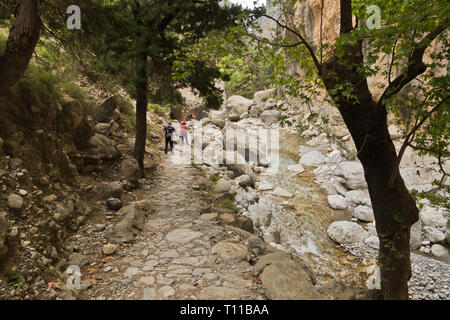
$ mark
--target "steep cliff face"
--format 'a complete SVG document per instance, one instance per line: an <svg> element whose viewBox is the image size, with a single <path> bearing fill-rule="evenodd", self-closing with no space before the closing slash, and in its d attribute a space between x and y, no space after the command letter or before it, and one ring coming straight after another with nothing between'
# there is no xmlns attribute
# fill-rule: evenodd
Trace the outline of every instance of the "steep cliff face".
<svg viewBox="0 0 450 320"><path fill-rule="evenodd" d="M288 25L303 35L310 43L317 52L321 44L328 44L332 45L339 34L340 12L340 0L307 0L297 2L292 6L290 1L283 1L283 7ZM387 77L382 73L388 70L391 59L391 54L380 54L377 64L380 68L378 74L368 79L369 87L375 100L381 96L384 89L379 86L387 84ZM442 50L442 44L436 41L427 49L424 60L427 63L431 62L431 55ZM293 62L289 71L301 78L304 72L298 63ZM435 68L427 72L431 71L439 74L444 74L448 72L446 68ZM272 1L268 0L266 5L268 14L274 11ZM292 38L293 42L298 40L294 34L290 33L286 34ZM400 70L394 67L393 72L394 77ZM265 29L266 34L269 31Z"/></svg>

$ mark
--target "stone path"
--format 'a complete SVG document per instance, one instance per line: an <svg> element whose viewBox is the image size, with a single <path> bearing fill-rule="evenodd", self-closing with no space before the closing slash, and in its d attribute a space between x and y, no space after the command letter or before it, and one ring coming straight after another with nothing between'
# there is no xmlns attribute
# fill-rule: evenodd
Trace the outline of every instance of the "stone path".
<svg viewBox="0 0 450 320"><path fill-rule="evenodd" d="M120 245L116 253L110 256L104 255L101 251L103 245L108 242L104 239L93 241L80 252L89 258L89 262L82 270L82 287L80 299L142 299L146 300L165 299L266 299L259 280L252 272L253 267L249 263L251 256L245 245L245 236L213 220L209 220L209 214L200 218L202 209L208 206L209 194L205 191L199 190L198 185L203 177L199 176L199 171L190 165L176 165L168 155L159 168L155 179L145 186L145 192L139 198L150 200L155 210L149 215L144 229L132 243ZM96 236L93 231L79 236L78 241L81 245L83 237Z"/></svg>

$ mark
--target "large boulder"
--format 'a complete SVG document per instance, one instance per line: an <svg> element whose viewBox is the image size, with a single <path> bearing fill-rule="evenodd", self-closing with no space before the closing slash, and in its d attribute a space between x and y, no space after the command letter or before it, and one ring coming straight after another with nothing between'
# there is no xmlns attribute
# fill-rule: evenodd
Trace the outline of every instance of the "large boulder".
<svg viewBox="0 0 450 320"><path fill-rule="evenodd" d="M359 205L354 209L353 216L358 219L365 222L373 222L375 218L374 217L373 209L369 207L361 205Z"/></svg>
<svg viewBox="0 0 450 320"><path fill-rule="evenodd" d="M423 226L423 231L424 237L434 243L442 241L445 239L445 234L439 230L439 229L427 226L425 226L424 228Z"/></svg>
<svg viewBox="0 0 450 320"><path fill-rule="evenodd" d="M345 197L347 201L356 204L364 204L366 201L366 196L364 192L357 190L353 190L346 192Z"/></svg>
<svg viewBox="0 0 450 320"><path fill-rule="evenodd" d="M215 187L215 192L220 193L227 192L229 191L231 187L231 183L229 180L221 178L217 183Z"/></svg>
<svg viewBox="0 0 450 320"><path fill-rule="evenodd" d="M256 105L260 105L260 104L265 102L270 98L276 97L275 96L277 92L275 88L271 88L273 89L269 89L261 91L256 92L254 95L253 101L254 101Z"/></svg>
<svg viewBox="0 0 450 320"><path fill-rule="evenodd" d="M403 135L402 131L395 125L393 124L388 127L388 129L389 133L392 139L395 140L401 138Z"/></svg>
<svg viewBox="0 0 450 320"><path fill-rule="evenodd" d="M235 121L239 120L242 114L248 112L250 108L253 104L253 101L245 98L241 96L232 96L227 100L226 104L227 108L228 116L231 121Z"/></svg>
<svg viewBox="0 0 450 320"><path fill-rule="evenodd" d="M261 257L254 268L254 272L259 276L267 298L274 300L308 300L319 299L320 297L314 285L315 283L314 275L306 265L298 259L284 253L272 253Z"/></svg>
<svg viewBox="0 0 450 320"><path fill-rule="evenodd" d="M348 205L346 200L343 196L339 195L331 195L329 196L328 197L328 202L331 208L338 210L344 210L346 209Z"/></svg>
<svg viewBox="0 0 450 320"><path fill-rule="evenodd" d="M299 162L301 164L305 166L311 166L316 167L318 166L324 161L325 157L320 151L314 150L312 151L311 151L302 156Z"/></svg>
<svg viewBox="0 0 450 320"><path fill-rule="evenodd" d="M236 182L242 187L246 187L250 185L251 185L251 178L247 175L243 175L236 178L235 179Z"/></svg>
<svg viewBox="0 0 450 320"><path fill-rule="evenodd" d="M224 259L233 259L250 261L251 256L245 245L238 243L231 242L227 241L221 241L215 245L212 249L212 253L215 254Z"/></svg>
<svg viewBox="0 0 450 320"><path fill-rule="evenodd" d="M444 216L441 210L435 208L430 206L425 206L420 212L420 218L424 226L435 227L445 227L447 224L447 220Z"/></svg>
<svg viewBox="0 0 450 320"><path fill-rule="evenodd" d="M127 179L131 179L131 180L135 179L139 179L140 175L140 170L139 165L136 159L134 158L129 158L122 161L121 166L122 173Z"/></svg>
<svg viewBox="0 0 450 320"><path fill-rule="evenodd" d="M211 122L212 124L222 129L225 126L226 122L226 112L224 111L220 111L212 110L210 113L209 118L210 116Z"/></svg>
<svg viewBox="0 0 450 320"><path fill-rule="evenodd" d="M120 155L119 151L116 149L114 141L101 134L96 134L90 138L89 142L90 146L95 150L93 151L101 157L101 158L108 159L112 159Z"/></svg>
<svg viewBox="0 0 450 320"><path fill-rule="evenodd" d="M265 124L270 125L271 125L278 122L280 120L281 114L279 111L275 110L267 110L263 112L262 111L261 118L262 120Z"/></svg>
<svg viewBox="0 0 450 320"><path fill-rule="evenodd" d="M328 235L334 241L341 244L350 243L357 243L362 241L366 238L370 236L370 235L363 227L358 224L354 222L344 221L338 221L332 223L329 227L327 231Z"/></svg>
<svg viewBox="0 0 450 320"><path fill-rule="evenodd" d="M342 175L345 180L345 185L350 189L366 189L367 185L364 174L364 170L362 164L358 161L345 161L340 164L340 168L341 170L339 174Z"/></svg>
<svg viewBox="0 0 450 320"><path fill-rule="evenodd" d="M135 236L139 234L143 230L144 226L145 218L145 213L143 209L139 206L135 205L130 205L120 209L119 213L123 215L123 217L119 222L115 224L112 231L108 234L108 238L114 243L118 243L119 244L124 242L133 240Z"/></svg>
<svg viewBox="0 0 450 320"><path fill-rule="evenodd" d="M435 256L439 257L446 256L448 253L448 249L443 246L439 244L434 244L431 248L431 253Z"/></svg>
<svg viewBox="0 0 450 320"><path fill-rule="evenodd" d="M257 178L255 174L252 169L242 156L239 153L235 152L226 152L225 155L224 160L225 164L224 164L228 170L232 171L236 177L244 175L248 175L250 177L252 185L253 186L256 181ZM225 160L230 160L228 161Z"/></svg>
<svg viewBox="0 0 450 320"><path fill-rule="evenodd" d="M114 112L114 111L118 106L118 102L116 97L115 96L111 96L103 101L97 109L96 107L96 113L94 117L97 123L98 122L108 122L111 118Z"/></svg>

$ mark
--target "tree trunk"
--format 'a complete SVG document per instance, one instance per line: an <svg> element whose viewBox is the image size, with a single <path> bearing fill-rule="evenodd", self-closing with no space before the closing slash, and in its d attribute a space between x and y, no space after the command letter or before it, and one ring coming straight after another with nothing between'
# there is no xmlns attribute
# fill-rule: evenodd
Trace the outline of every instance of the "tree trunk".
<svg viewBox="0 0 450 320"><path fill-rule="evenodd" d="M143 178L145 177L144 164L144 160L147 131L147 117L148 95L148 75L147 71L148 51L148 43L146 36L142 30L142 23L139 17L139 12L135 12L135 17L139 30L137 34L136 59L135 61L136 65L136 96L137 94L136 103L136 136L134 152L135 156L140 168L141 176Z"/></svg>
<svg viewBox="0 0 450 320"><path fill-rule="evenodd" d="M28 66L39 37L41 24L39 13L39 0L22 0L16 8L15 16L8 39L5 52L0 57L0 71L1 75L0 82L0 94L5 94L23 75Z"/></svg>
<svg viewBox="0 0 450 320"><path fill-rule="evenodd" d="M334 56L321 66L320 75L328 91L333 93L332 96L353 138L358 153L358 157L363 166L375 217L377 233L380 240L379 261L381 272L381 289L385 299L408 299L408 288L407 283L411 275L409 238L410 240L410 228L418 219L418 210L414 200L407 189L399 172L396 150L388 131L387 124L387 111L385 106L374 102L368 86L367 80L360 75L355 68L350 70L340 63ZM356 65L362 65L362 47L360 42L358 45L347 49L347 59ZM342 88L340 84L347 82L353 83L354 89L353 93L358 99L349 98L341 93ZM394 184L389 183L394 169L397 173Z"/></svg>
<svg viewBox="0 0 450 320"><path fill-rule="evenodd" d="M148 101L148 88L146 67L147 65L147 56L144 54L138 54L136 62L137 75L136 86L136 92L137 96L136 103L136 135L135 146L134 151L137 162L138 161L142 177L145 178L144 165L144 160L146 140L147 130L147 124L146 117Z"/></svg>
<svg viewBox="0 0 450 320"><path fill-rule="evenodd" d="M380 240L379 261L381 272L381 287L384 299L391 300L408 299L408 287L407 283L411 276L410 251L410 228L418 219L418 208L406 187L397 167L397 156L394 145L388 133L385 109L370 101L365 101L364 105L340 106L341 113L354 139L358 151L358 156L364 168L365 176L368 186L375 217L377 233ZM390 178L393 170L397 171L396 179L392 188L390 184Z"/></svg>

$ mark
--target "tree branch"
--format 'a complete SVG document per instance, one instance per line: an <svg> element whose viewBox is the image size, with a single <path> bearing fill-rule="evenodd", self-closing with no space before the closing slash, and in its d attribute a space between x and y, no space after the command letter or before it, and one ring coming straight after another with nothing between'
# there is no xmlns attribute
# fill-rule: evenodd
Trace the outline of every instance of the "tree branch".
<svg viewBox="0 0 450 320"><path fill-rule="evenodd" d="M321 64L317 58L314 51L312 47L299 32L283 24L278 20L266 14L258 14L254 16L261 17L265 17L275 22L279 27L283 28L292 33L296 35L299 39L299 44L304 44L312 58L317 69L320 70Z"/></svg>
<svg viewBox="0 0 450 320"><path fill-rule="evenodd" d="M350 32L353 30L352 9L352 1L350 0L340 0L340 34L345 34Z"/></svg>
<svg viewBox="0 0 450 320"><path fill-rule="evenodd" d="M406 71L393 80L383 93L378 102L378 104L382 104L384 100L399 92L403 87L415 78L426 71L427 67L423 62L423 58L425 51L430 44L435 39L443 32L448 28L449 24L449 20L447 18L446 21L437 27L423 38L417 45L416 49L412 52L408 60L408 66Z"/></svg>
<svg viewBox="0 0 450 320"><path fill-rule="evenodd" d="M401 161L405 151L408 146L412 146L411 144L414 139L416 133L419 128L428 120L430 116L438 110L444 103L446 101L450 98L450 95L448 95L439 103L424 116L420 122L418 122L408 134L405 139L400 150L397 158L396 163L392 171L391 176L389 182L389 187L393 187L397 174Z"/></svg>

